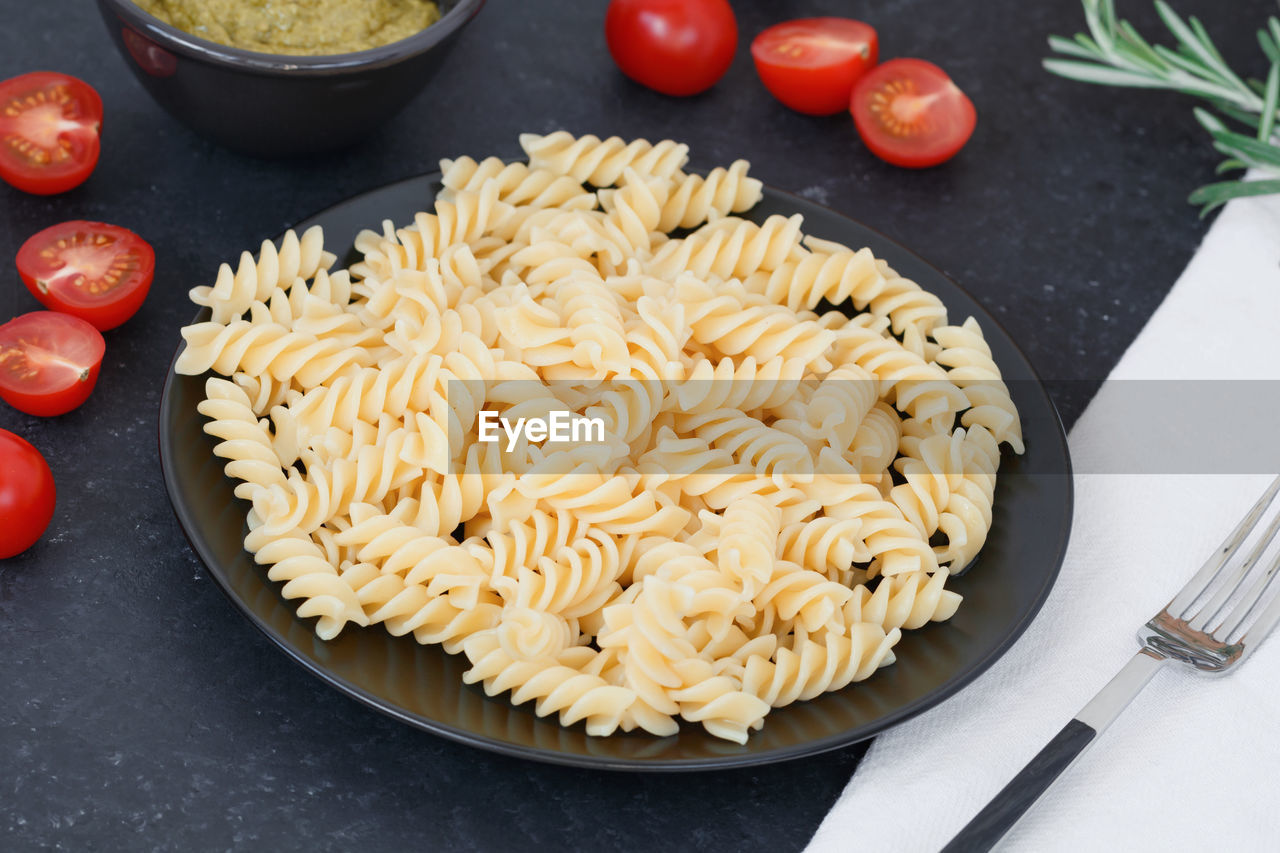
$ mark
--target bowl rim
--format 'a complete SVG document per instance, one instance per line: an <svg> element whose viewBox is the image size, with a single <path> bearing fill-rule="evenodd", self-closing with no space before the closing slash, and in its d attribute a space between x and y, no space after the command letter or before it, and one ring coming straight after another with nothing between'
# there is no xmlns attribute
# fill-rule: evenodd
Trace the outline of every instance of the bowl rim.
<svg viewBox="0 0 1280 853"><path fill-rule="evenodd" d="M132 0L98 0L99 5L111 11L123 22L167 50L231 70L283 76L317 76L389 66L427 51L449 38L478 13L486 0L460 0L434 23L409 37L370 49L339 54L317 55L272 54L224 45L195 36L162 21L144 10Z"/></svg>

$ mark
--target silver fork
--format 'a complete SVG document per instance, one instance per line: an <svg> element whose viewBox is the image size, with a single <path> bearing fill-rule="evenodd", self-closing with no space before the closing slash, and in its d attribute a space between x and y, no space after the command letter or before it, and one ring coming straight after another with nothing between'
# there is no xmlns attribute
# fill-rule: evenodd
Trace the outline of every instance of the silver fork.
<svg viewBox="0 0 1280 853"><path fill-rule="evenodd" d="M1141 650L943 849L943 853L989 851L1054 782L1123 711L1163 664L1171 660L1210 674L1223 674L1245 659L1280 621L1280 585L1273 583L1280 569L1280 554L1263 566L1262 558L1280 529L1280 512L1276 513L1241 561L1228 568L1280 490L1279 476L1199 571L1166 606L1137 631Z"/></svg>

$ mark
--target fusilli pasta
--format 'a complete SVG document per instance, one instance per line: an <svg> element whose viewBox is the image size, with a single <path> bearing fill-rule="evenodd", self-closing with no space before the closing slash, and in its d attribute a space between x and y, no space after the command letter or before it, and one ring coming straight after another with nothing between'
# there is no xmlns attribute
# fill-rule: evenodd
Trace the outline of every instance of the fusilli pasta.
<svg viewBox="0 0 1280 853"><path fill-rule="evenodd" d="M354 241L360 260L338 271L317 227L220 268L213 285L190 291L210 317L185 329L177 372L210 376L199 409L247 512L246 548L326 640L350 625L377 626L467 657L465 681L595 735L636 730L669 737L683 720L742 743L772 709L861 681L892 661L900 633L950 618L961 603L946 581L972 561L987 538L1002 444L1023 452L1017 408L975 320L949 325L943 303L866 250L803 236L801 216L740 219L763 195L745 160L701 175L686 173L687 146L561 132L519 138L529 163L462 157L441 161L443 192L406 227L362 231ZM550 434L558 414L588 423L587 437L560 441ZM824 303L850 303L852 311L816 313Z"/></svg>

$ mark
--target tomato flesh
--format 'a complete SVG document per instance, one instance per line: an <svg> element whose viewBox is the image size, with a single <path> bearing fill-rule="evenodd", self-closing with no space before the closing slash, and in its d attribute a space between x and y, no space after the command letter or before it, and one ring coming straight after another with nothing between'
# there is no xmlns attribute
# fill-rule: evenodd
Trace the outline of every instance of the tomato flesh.
<svg viewBox="0 0 1280 853"><path fill-rule="evenodd" d="M38 540L48 527L55 509L56 495L54 480L48 464L38 450L28 442L11 432L0 428L0 559L12 557L26 550Z"/></svg>
<svg viewBox="0 0 1280 853"><path fill-rule="evenodd" d="M909 168L924 168L940 164L954 156L972 135L976 122L976 111L971 101L939 66L919 59L893 59L870 71L855 86L849 106L859 133L867 147L880 158L892 164Z"/></svg>
<svg viewBox="0 0 1280 853"><path fill-rule="evenodd" d="M847 109L854 84L878 62L878 37L875 29L863 22L845 18L823 17L787 21L764 30L753 40L751 50L757 72L763 84L779 101L794 110L811 115L831 115Z"/></svg>
<svg viewBox="0 0 1280 853"><path fill-rule="evenodd" d="M41 230L23 244L17 255L17 270L30 292L47 308L80 317L102 331L118 326L133 316L143 303L153 280L155 257L152 247L131 230L104 223L73 220Z"/></svg>
<svg viewBox="0 0 1280 853"><path fill-rule="evenodd" d="M61 193L81 184L96 167L100 150L99 136L103 112L101 100L95 89L77 78L51 72L32 72L0 82L0 178L22 191L42 195Z"/></svg>
<svg viewBox="0 0 1280 853"><path fill-rule="evenodd" d="M643 85L667 95L688 96L705 91L723 77L734 59L738 33L736 19L727 0L610 0L605 19L606 42L613 58L623 74Z"/></svg>
<svg viewBox="0 0 1280 853"><path fill-rule="evenodd" d="M0 398L18 410L37 416L51 416L63 414L79 406L88 398L96 383L105 349L105 343L100 332L87 322L71 315L47 311L37 311L22 315L0 326Z"/></svg>

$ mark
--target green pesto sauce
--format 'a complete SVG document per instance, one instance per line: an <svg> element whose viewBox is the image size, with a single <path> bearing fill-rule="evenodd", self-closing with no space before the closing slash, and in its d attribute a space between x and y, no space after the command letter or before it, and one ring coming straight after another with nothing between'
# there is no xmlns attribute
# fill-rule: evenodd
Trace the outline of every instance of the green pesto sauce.
<svg viewBox="0 0 1280 853"><path fill-rule="evenodd" d="M163 21L194 36L228 46L265 53L299 55L328 55L359 51L395 42L421 31L439 19L440 14L437 4L428 0L134 0L140 8Z"/></svg>

